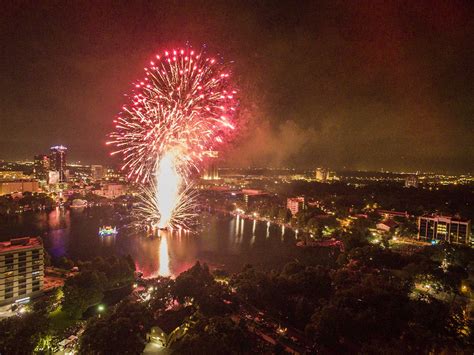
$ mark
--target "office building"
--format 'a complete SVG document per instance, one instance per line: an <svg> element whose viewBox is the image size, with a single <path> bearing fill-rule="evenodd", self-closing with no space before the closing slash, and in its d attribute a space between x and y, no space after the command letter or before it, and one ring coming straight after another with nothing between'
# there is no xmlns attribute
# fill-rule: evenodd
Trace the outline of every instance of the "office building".
<svg viewBox="0 0 474 355"><path fill-rule="evenodd" d="M437 215L433 216L427 216L419 217L418 222L418 239L430 241L443 241L455 244L461 244L468 245L470 244L471 224L471 220L464 220L448 216L440 216Z"/></svg>
<svg viewBox="0 0 474 355"><path fill-rule="evenodd" d="M50 147L50 167L52 171L57 171L59 174L59 183L66 182L66 154L67 148L61 145L57 146Z"/></svg>
<svg viewBox="0 0 474 355"><path fill-rule="evenodd" d="M29 192L38 192L39 188L39 185L37 181L32 181L20 180L18 181L0 181L0 195L4 195L11 194Z"/></svg>
<svg viewBox="0 0 474 355"><path fill-rule="evenodd" d="M52 170L48 171L48 178L47 180L48 184L58 184L60 181L60 176L58 171L55 171Z"/></svg>
<svg viewBox="0 0 474 355"><path fill-rule="evenodd" d="M116 198L124 195L128 193L128 188L126 184L116 183L107 183L103 185L102 185L100 189L98 189L92 190L92 193L97 195L111 199L115 199Z"/></svg>
<svg viewBox="0 0 474 355"><path fill-rule="evenodd" d="M405 178L405 187L408 188L412 187L417 188L418 186L418 179L416 175L410 175Z"/></svg>
<svg viewBox="0 0 474 355"><path fill-rule="evenodd" d="M96 181L101 180L104 178L105 174L105 170L103 166L101 165L91 165L91 176L92 180Z"/></svg>
<svg viewBox="0 0 474 355"><path fill-rule="evenodd" d="M204 152L205 159L202 177L205 180L217 180L219 179L218 168L217 169L218 152L216 151L206 151L208 152Z"/></svg>
<svg viewBox="0 0 474 355"><path fill-rule="evenodd" d="M296 197L292 198L288 198L287 201L287 209L289 209L294 217L299 211L304 210L306 209L305 200L305 198L303 197Z"/></svg>
<svg viewBox="0 0 474 355"><path fill-rule="evenodd" d="M116 170L112 168L107 168L105 169L105 173L104 180L106 180L112 182L126 182L126 180L125 176L121 170Z"/></svg>
<svg viewBox="0 0 474 355"><path fill-rule="evenodd" d="M330 181L337 180L337 178L335 172L325 168L317 168L315 171L315 177L316 181L321 182L325 182Z"/></svg>
<svg viewBox="0 0 474 355"><path fill-rule="evenodd" d="M47 181L48 179L48 172L50 169L50 160L48 156L44 154L34 155L34 172L35 178L41 181Z"/></svg>
<svg viewBox="0 0 474 355"><path fill-rule="evenodd" d="M327 170L323 168L317 168L315 172L315 179L320 182L325 182L327 178Z"/></svg>
<svg viewBox="0 0 474 355"><path fill-rule="evenodd" d="M44 265L43 246L40 238L34 238L26 237L13 239L7 242L0 242L0 305L24 302L42 293L44 273Z"/></svg>

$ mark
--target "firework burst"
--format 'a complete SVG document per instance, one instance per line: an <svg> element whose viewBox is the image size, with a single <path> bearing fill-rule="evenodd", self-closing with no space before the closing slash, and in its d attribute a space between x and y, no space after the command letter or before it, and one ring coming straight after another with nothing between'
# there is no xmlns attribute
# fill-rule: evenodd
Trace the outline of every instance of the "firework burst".
<svg viewBox="0 0 474 355"><path fill-rule="evenodd" d="M166 51L158 55L145 70L145 77L135 83L133 91L128 96L128 102L122 107L122 111L114 121L116 130L110 135L111 139L108 143L116 148L112 154L121 154L124 162L122 167L127 173L128 178L145 186L142 195L143 208L139 210L145 218L153 220L160 228L178 226L184 227L184 219L190 217L189 212L195 200L190 193L189 177L193 171L198 171L206 151L214 150L228 140L235 128L234 117L237 103L235 90L230 86L229 73L226 67L212 58L206 57L203 52L196 52L190 48Z"/></svg>
<svg viewBox="0 0 474 355"><path fill-rule="evenodd" d="M228 72L225 67L212 58L205 57L203 53L196 53L193 49L166 51L156 57L156 61L150 61L150 67L145 68L145 77L134 84L134 90L129 97L129 103L123 106L123 112L115 119L116 129L111 135L111 139L107 144L113 144L117 148L112 154L122 154L124 163L122 169L128 171L128 177L138 182L147 182L156 171L162 156L171 149L180 150L181 154L177 158L177 168L183 177L187 177L193 169L199 169L199 164L203 158L203 152L213 150L226 141L235 127L233 120L236 109L236 91L230 87Z"/></svg>

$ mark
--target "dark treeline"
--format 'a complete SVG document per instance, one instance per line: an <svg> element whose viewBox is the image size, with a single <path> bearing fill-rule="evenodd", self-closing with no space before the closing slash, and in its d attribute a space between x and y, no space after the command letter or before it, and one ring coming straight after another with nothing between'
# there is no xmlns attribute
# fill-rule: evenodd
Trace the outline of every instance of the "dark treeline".
<svg viewBox="0 0 474 355"><path fill-rule="evenodd" d="M439 186L430 188L405 188L399 183L370 183L364 186L357 187L340 182L327 184L312 182L299 181L289 184L283 184L275 185L274 192L282 196L293 196L302 195L316 198L329 203L333 201L336 209L352 209L360 210L368 204L378 203L379 208L391 210L406 211L411 214L418 215L437 212L453 215L458 214L465 218L474 219L474 209L472 205L474 198L472 186L458 185Z"/></svg>

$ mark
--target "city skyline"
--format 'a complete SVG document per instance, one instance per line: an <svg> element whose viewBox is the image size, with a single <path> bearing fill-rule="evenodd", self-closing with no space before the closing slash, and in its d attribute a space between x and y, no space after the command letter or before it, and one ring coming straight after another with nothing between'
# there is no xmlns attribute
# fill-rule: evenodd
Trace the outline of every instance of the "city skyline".
<svg viewBox="0 0 474 355"><path fill-rule="evenodd" d="M125 92L154 52L177 43L189 43L198 48L202 45L233 64L232 70L240 89L243 127L241 136L226 153L228 166L327 166L347 169L471 172L474 165L474 149L468 137L473 130L473 23L469 15L473 5L468 2L444 3L422 1L415 4L396 1L382 6L303 1L296 7L290 2L246 4L229 4L222 2L205 2L201 7L189 2L183 7L170 2L151 4L139 2L113 7L107 3L41 4L5 5L6 19L1 30L6 55L0 61L4 70L0 86L4 100L1 105L0 159L29 159L52 143L70 147L70 159L92 163L109 164L106 136Z"/></svg>

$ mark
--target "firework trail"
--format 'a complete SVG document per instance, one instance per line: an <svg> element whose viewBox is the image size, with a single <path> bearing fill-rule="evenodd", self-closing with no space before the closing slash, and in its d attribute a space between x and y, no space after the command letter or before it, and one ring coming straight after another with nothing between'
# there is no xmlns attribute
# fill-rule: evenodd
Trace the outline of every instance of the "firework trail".
<svg viewBox="0 0 474 355"><path fill-rule="evenodd" d="M197 193L192 183L187 185L179 192L175 198L175 202L168 210L163 204L163 200L157 192L159 189L153 181L150 185L145 185L141 187L141 193L139 197L141 203L134 212L136 217L150 226L155 226L159 228L167 227L173 229L181 229L188 230L192 228L192 222L195 216L194 209L197 202ZM162 216L163 212L163 207L165 212L169 214L166 216ZM163 218L167 218L166 222Z"/></svg>
<svg viewBox="0 0 474 355"><path fill-rule="evenodd" d="M190 206L182 192L187 190L188 180L193 171L198 171L206 151L211 151L227 141L235 129L234 117L237 103L236 92L231 86L228 69L213 58L206 57L203 52L196 52L190 48L166 51L155 58L145 70L145 77L134 84L134 89L128 97L129 101L122 107L122 111L115 120L115 131L110 135L111 139L107 144L114 145L115 151L111 154L121 154L124 162L122 169L126 171L128 178L144 185L154 186L153 197L148 206L153 208L158 219L157 226L161 227L181 225L184 217L179 217L179 211ZM144 193L150 200L152 196L148 193ZM180 202L184 207L179 207Z"/></svg>

